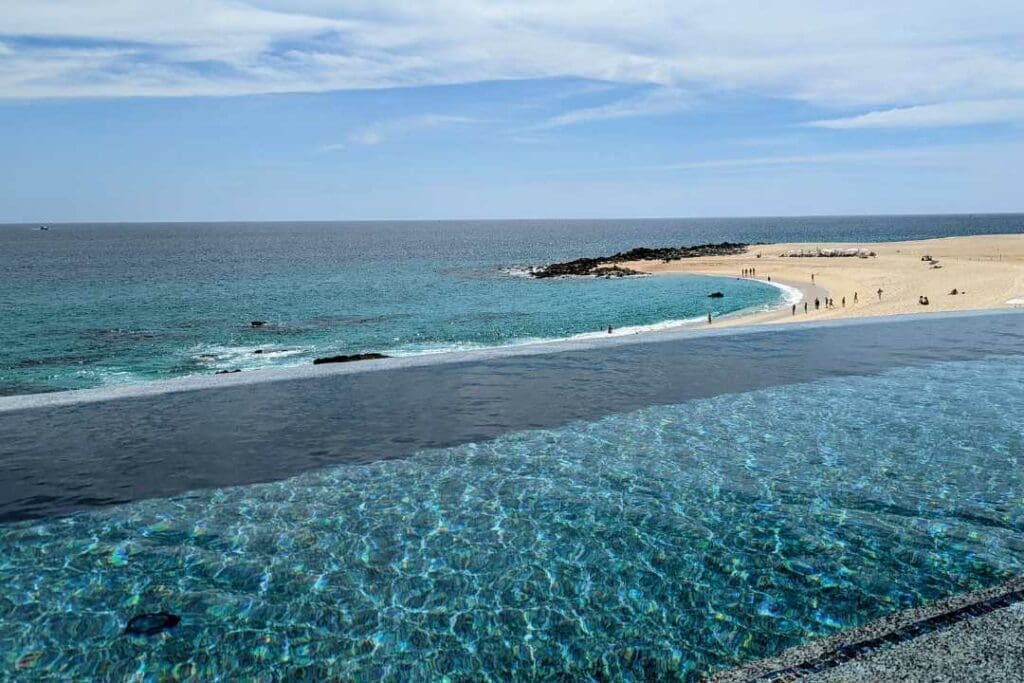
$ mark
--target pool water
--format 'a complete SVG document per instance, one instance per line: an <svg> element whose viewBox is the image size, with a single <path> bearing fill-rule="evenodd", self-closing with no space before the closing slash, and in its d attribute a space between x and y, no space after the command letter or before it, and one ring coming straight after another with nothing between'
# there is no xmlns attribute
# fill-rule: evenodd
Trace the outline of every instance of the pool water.
<svg viewBox="0 0 1024 683"><path fill-rule="evenodd" d="M0 661L7 678L142 680L333 680L685 679L777 653L788 647L950 594L992 585L1024 571L1024 390L1024 356L1008 355L895 368L871 375L834 377L640 408L545 429L519 430L450 447L421 450L405 458L341 464L270 483L221 488L0 526ZM121 633L132 614L163 610L182 615L180 626L149 638Z"/></svg>

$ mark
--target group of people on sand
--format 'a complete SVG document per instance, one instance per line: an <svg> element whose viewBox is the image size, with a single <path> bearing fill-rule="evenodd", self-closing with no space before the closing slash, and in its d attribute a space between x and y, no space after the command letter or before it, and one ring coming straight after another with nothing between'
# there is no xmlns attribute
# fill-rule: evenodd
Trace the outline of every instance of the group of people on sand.
<svg viewBox="0 0 1024 683"><path fill-rule="evenodd" d="M747 269L741 269L741 277L746 278L748 277L755 278L757 277L756 272L756 268L751 268ZM771 275L766 276L766 281L771 282Z"/></svg>
<svg viewBox="0 0 1024 683"><path fill-rule="evenodd" d="M820 310L823 305L826 309L835 309L836 305L834 299L828 296L823 300L816 297L813 302L815 311ZM845 296L842 296L839 307L846 308L847 300ZM859 293L854 291L852 300L855 305L859 300ZM803 305L804 313L807 313L809 308L809 302L805 299ZM797 304L792 304L791 308L791 312L795 317L797 310ZM881 287L878 291L879 300L881 298L882 290Z"/></svg>

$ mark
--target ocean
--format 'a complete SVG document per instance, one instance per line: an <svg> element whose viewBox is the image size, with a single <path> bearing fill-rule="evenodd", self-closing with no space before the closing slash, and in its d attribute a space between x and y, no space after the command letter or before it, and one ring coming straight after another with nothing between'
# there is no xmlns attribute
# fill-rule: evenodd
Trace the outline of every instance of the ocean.
<svg viewBox="0 0 1024 683"><path fill-rule="evenodd" d="M317 356L372 352L400 356L509 345L605 333L610 325L618 334L653 329L695 319L781 305L786 293L763 283L740 279L685 276L607 280L590 278L535 280L522 274L526 267L586 256L600 256L639 246L675 246L728 240L749 242L901 240L975 234L1024 232L1024 214L1007 215L766 218L381 222L57 224L44 231L36 225L0 225L0 396L133 383L171 377L309 363ZM708 299L711 291L724 291L724 299ZM253 319L267 322L262 328L250 327Z"/></svg>

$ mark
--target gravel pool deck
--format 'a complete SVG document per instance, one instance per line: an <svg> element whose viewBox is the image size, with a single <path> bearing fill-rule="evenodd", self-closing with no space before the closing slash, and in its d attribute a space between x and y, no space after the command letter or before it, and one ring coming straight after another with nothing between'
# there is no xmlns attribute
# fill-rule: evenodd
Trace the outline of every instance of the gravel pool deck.
<svg viewBox="0 0 1024 683"><path fill-rule="evenodd" d="M1024 581L1023 577L996 587L953 597L924 607L903 611L842 634L788 650L778 657L720 673L710 679L716 683L806 681L822 682L887 681L931 681L984 682L1024 681Z"/></svg>

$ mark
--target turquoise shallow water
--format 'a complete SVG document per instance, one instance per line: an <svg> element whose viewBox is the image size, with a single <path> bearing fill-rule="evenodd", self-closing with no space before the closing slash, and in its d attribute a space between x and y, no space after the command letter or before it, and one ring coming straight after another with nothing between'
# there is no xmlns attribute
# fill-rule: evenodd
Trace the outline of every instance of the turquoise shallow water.
<svg viewBox="0 0 1024 683"><path fill-rule="evenodd" d="M491 680L552 678L679 679L751 660L905 607L1003 580L1024 570L1024 426L1024 358L1005 358L937 363L864 377L843 377L652 407L546 430L512 432L493 440L419 452L405 459L334 467L270 484L221 489L0 528L0 646L7 676L160 680L169 677L229 680L255 677L318 680ZM172 632L144 639L119 635L130 614L163 608L184 619Z"/></svg>

